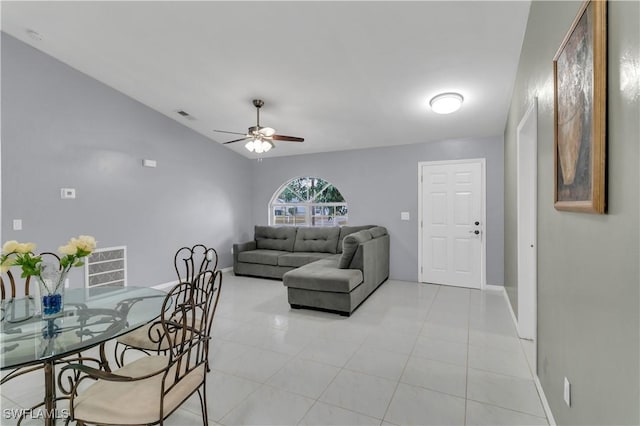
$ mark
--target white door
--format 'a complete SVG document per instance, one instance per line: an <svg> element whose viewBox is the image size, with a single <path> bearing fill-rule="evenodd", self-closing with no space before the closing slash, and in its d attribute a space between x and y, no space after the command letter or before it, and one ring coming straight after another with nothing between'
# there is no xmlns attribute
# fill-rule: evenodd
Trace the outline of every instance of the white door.
<svg viewBox="0 0 640 426"><path fill-rule="evenodd" d="M420 163L421 182L420 186L421 220L420 257L421 261L420 280L424 282L474 288L483 287L484 259L483 253L484 249L484 159L453 162L436 162Z"/></svg>
<svg viewBox="0 0 640 426"><path fill-rule="evenodd" d="M518 126L517 131L517 242L518 316L518 333L521 338L533 340L536 338L537 308L537 263L536 240L537 226L536 222L537 200L537 103L535 99L531 106L525 114Z"/></svg>

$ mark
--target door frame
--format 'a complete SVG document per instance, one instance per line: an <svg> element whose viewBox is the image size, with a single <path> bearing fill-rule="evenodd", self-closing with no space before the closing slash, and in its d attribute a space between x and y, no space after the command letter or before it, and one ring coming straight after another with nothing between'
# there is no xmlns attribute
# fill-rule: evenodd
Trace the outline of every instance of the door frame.
<svg viewBox="0 0 640 426"><path fill-rule="evenodd" d="M481 168L481 219L482 223L481 246L481 257L480 288L482 290L486 288L486 232L487 228L486 219L486 158L472 158L470 159L447 160L439 161L422 161L418 162L418 253L418 282L423 283L423 231L423 207L423 186L422 167L433 165L449 165L475 163L479 163Z"/></svg>
<svg viewBox="0 0 640 426"><path fill-rule="evenodd" d="M518 308L517 321L518 334L520 338L536 341L537 335L537 178L538 174L537 165L537 98L535 98L519 122L516 133L516 212L517 234L516 242L517 262L517 304ZM530 213L528 222L522 216L525 209ZM523 275L526 270L531 271L527 278ZM528 179L524 179L525 174L528 174Z"/></svg>

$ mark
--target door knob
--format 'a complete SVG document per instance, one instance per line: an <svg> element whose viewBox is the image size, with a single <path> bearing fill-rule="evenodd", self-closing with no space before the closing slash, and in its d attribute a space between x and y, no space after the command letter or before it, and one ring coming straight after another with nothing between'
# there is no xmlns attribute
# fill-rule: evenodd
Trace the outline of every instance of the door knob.
<svg viewBox="0 0 640 426"><path fill-rule="evenodd" d="M477 227L480 223L479 221L475 221L474 223Z"/></svg>
<svg viewBox="0 0 640 426"><path fill-rule="evenodd" d="M479 235L480 233L480 231L479 230L473 230L475 231L470 231L468 232L472 234Z"/></svg>

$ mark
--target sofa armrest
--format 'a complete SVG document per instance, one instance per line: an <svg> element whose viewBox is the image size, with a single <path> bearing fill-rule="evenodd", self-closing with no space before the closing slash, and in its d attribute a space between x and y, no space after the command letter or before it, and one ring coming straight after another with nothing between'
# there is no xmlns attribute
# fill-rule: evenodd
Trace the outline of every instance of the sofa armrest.
<svg viewBox="0 0 640 426"><path fill-rule="evenodd" d="M375 283L376 286L388 278L389 274L390 238L389 235L385 235L362 243L360 243L349 267L349 268L362 270L365 284Z"/></svg>
<svg viewBox="0 0 640 426"><path fill-rule="evenodd" d="M257 247L256 241L254 240L249 242L233 244L233 261L234 273L237 273L238 257L239 253L246 251L255 250Z"/></svg>
<svg viewBox="0 0 640 426"><path fill-rule="evenodd" d="M239 243L233 244L233 253L236 254L245 251L256 250L257 247L255 239L251 241L243 243Z"/></svg>

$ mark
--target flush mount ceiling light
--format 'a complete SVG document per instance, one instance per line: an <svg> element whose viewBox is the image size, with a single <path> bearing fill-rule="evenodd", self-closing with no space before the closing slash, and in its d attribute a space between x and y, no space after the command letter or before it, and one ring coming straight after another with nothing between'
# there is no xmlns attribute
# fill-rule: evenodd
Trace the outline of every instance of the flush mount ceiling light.
<svg viewBox="0 0 640 426"><path fill-rule="evenodd" d="M461 106L464 100L463 96L457 93L452 92L448 93L444 93L437 95L430 100L430 105L433 111L439 114L449 114L454 112L458 110Z"/></svg>

